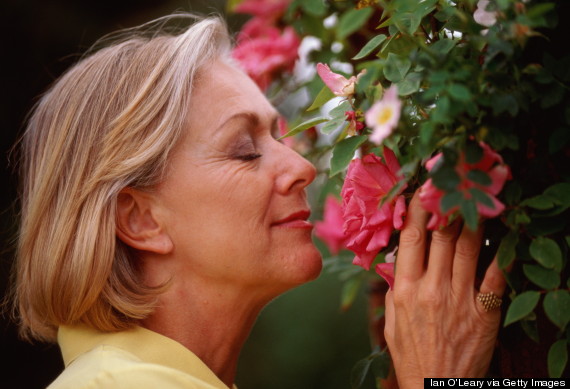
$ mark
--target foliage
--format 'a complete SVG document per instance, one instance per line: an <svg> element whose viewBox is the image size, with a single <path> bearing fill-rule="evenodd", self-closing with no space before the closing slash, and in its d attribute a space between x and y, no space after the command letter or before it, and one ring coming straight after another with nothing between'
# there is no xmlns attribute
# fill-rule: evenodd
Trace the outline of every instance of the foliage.
<svg viewBox="0 0 570 389"><path fill-rule="evenodd" d="M409 195L428 180L444 195L439 205L443 211L452 211L451 218L462 217L469 227L476 228L482 207L497 207L489 193L476 189L491 187L494 178L484 169L469 170L464 178L458 172L463 164L476 164L482 160L485 146L498 153L510 171L509 179L497 198L504 210L495 218L486 221L487 237L497 252L500 267L505 270L509 288L504 326L520 326L535 341L544 342L542 334L533 332L542 311L556 329L555 343L542 345L548 349L548 372L553 377L559 377L565 371L570 333L570 287L568 257L570 245L570 127L570 56L560 43L562 7L567 7L562 0L491 0L489 6L477 11L491 18L491 24L474 17L477 8L476 0L371 0L349 1L293 0L279 22L293 27L301 37L318 37L320 48L309 53L308 60L313 68L318 63L328 64L332 70L348 77L367 70L358 80L354 94L336 98L318 76L297 83L286 78L277 79L268 93L274 96L283 88L302 90L311 97L292 121L299 124L288 135L294 135L310 144L303 151L328 179L322 187L321 207L328 192L338 195L347 167L354 155L382 154L382 148L370 140L373 128L365 114L382 99L385 91L396 84L402 107L397 126L381 143L395 152L402 167L400 171ZM351 286L347 290L354 294L354 285L362 284L363 271L347 271L342 254L327 262L335 269L341 269ZM396 230L390 242L377 256L376 262L382 262L398 241ZM352 110L357 121L367 124L357 133L344 113ZM372 357L360 362L356 383L371 364ZM302 138L305 131L318 125L321 135ZM432 169L426 169L425 162L440 152L441 156ZM475 189L461 190L466 180L476 185Z"/></svg>

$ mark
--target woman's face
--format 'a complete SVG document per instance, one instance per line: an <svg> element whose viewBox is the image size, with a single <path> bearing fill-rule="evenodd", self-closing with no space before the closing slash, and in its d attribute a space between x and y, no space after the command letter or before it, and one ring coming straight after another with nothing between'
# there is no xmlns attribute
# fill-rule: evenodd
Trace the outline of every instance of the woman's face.
<svg viewBox="0 0 570 389"><path fill-rule="evenodd" d="M304 188L315 178L315 169L309 162L275 139L278 134L277 122L278 114L253 82L245 74L219 60L201 73L193 91L185 135L173 153L166 178L158 187L156 193L166 219L165 227L174 245L173 257L177 263L174 276L205 277L210 281L247 288L251 287L275 294L316 277L321 269L321 258L311 239L312 225L305 220L310 216Z"/></svg>

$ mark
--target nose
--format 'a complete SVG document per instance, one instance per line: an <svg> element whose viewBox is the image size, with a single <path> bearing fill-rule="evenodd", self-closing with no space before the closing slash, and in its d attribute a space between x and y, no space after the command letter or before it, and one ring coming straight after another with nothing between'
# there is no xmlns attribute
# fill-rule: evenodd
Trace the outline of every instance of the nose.
<svg viewBox="0 0 570 389"><path fill-rule="evenodd" d="M307 160L292 149L282 143L276 142L279 151L278 156L276 159L276 165L278 173L276 180L277 189L280 193L285 194L298 191L301 191L307 187L316 177L316 168Z"/></svg>

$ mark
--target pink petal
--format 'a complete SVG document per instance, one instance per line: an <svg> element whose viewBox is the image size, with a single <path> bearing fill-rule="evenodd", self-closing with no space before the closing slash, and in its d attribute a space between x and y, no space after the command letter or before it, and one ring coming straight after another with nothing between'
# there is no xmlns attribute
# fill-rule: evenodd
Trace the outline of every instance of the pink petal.
<svg viewBox="0 0 570 389"><path fill-rule="evenodd" d="M487 172L492 182L489 186L485 187L485 191L493 195L497 195L502 189L506 181L510 175L510 168L506 165L499 165Z"/></svg>
<svg viewBox="0 0 570 389"><path fill-rule="evenodd" d="M343 75L338 74L331 71L328 65L320 63L318 63L316 69L317 67L317 72L325 84L334 94L339 95L344 95L343 89L350 83Z"/></svg>
<svg viewBox="0 0 570 389"><path fill-rule="evenodd" d="M360 266L367 270L369 270L372 263L376 255L376 253L360 252L362 253L357 254L353 260L353 264Z"/></svg>
<svg viewBox="0 0 570 389"><path fill-rule="evenodd" d="M388 168L393 175L399 179L398 173L401 168L401 167L397 159L397 158L392 150L386 147L383 148L383 153L384 159Z"/></svg>
<svg viewBox="0 0 570 389"><path fill-rule="evenodd" d="M366 251L370 252L374 252L378 253L380 250L388 245L392 230L392 226L388 224L382 225L382 227L375 231L367 246L366 247Z"/></svg>
<svg viewBox="0 0 570 389"><path fill-rule="evenodd" d="M398 196L398 197L395 204L393 220L393 224L395 229L399 230L402 228L403 224L403 217L405 216L407 211L406 204L404 196Z"/></svg>
<svg viewBox="0 0 570 389"><path fill-rule="evenodd" d="M478 202L477 205L477 209L480 215L484 217L492 218L498 216L503 211L505 207L504 204L497 199L493 196L490 196L491 200L493 201L494 207L493 209L484 205L484 204Z"/></svg>
<svg viewBox="0 0 570 389"><path fill-rule="evenodd" d="M376 265L375 269L376 273L382 277L388 284L391 289L393 288L395 279L394 268L394 263L381 263Z"/></svg>

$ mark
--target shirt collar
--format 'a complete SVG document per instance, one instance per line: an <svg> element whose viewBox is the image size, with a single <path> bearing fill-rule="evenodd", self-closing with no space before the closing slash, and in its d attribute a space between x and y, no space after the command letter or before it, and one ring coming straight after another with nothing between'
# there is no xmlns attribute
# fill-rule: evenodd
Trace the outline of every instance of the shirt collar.
<svg viewBox="0 0 570 389"><path fill-rule="evenodd" d="M105 345L113 346L127 351L136 356L143 361L170 367L184 372L202 380L220 389L229 389L226 385L193 353L181 344L172 339L142 327L137 326L132 329L118 332L101 332L85 326L60 326L58 332L58 341L66 367L79 356L98 346ZM233 389L237 389L234 384Z"/></svg>

